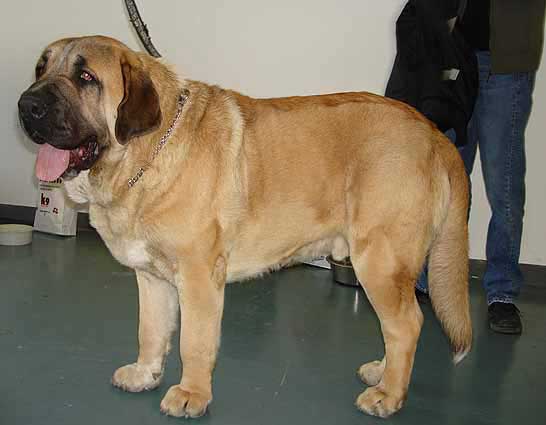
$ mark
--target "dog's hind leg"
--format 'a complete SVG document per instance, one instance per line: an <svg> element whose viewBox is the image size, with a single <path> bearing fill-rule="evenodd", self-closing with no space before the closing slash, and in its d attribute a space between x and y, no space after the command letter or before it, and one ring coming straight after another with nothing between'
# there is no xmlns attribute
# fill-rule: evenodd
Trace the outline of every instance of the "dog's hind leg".
<svg viewBox="0 0 546 425"><path fill-rule="evenodd" d="M376 385L369 388L358 397L356 404L359 409L374 416L387 417L399 410L405 400L409 384L418 339L423 320L422 314L414 295L414 284L418 269L404 260L394 249L394 244L381 227L377 227L368 232L365 238L353 240L351 244L351 258L357 275L380 321L385 347L385 358L380 362L372 362L362 366L360 370L362 378L370 385Z"/></svg>

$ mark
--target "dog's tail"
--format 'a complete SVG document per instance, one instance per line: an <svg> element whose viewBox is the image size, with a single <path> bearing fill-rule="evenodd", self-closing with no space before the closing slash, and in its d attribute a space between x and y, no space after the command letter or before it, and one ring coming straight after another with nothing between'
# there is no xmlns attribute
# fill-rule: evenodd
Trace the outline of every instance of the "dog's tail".
<svg viewBox="0 0 546 425"><path fill-rule="evenodd" d="M436 237L432 245L429 257L429 269L428 276L431 302L437 316L451 344L454 364L461 361L469 352L472 344L472 329L470 313L468 286L469 263L468 258L468 230L467 221L469 197L469 184L462 160L453 145L444 149L443 161L448 170L449 182L449 202L446 202L447 210Z"/></svg>

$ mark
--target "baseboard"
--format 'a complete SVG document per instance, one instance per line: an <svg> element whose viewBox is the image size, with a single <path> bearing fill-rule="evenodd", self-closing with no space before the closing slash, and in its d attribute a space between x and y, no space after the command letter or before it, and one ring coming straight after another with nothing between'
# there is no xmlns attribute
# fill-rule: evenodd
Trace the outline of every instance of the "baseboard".
<svg viewBox="0 0 546 425"><path fill-rule="evenodd" d="M0 204L0 224L12 223L21 224L33 225L36 209L37 207L19 206L4 204ZM78 230L86 230L84 231L94 230L89 223L89 217L88 213L78 212L77 226Z"/></svg>

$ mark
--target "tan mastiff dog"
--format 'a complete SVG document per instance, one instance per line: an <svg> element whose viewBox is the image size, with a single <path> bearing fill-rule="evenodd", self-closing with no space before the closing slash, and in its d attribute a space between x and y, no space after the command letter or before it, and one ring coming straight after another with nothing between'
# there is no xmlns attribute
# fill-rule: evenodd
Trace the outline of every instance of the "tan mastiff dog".
<svg viewBox="0 0 546 425"><path fill-rule="evenodd" d="M172 335L181 311L180 355L184 366L180 384L171 387L161 402L161 410L170 416L202 416L212 399L211 384L220 338L225 283L249 278L314 256L330 254L340 260L349 254L358 277L379 318L385 345L385 358L362 365L358 373L369 387L355 400L359 410L385 418L400 409L406 397L423 317L414 294L414 283L428 257L431 302L452 346L455 363L465 357L471 346L471 321L469 316L467 234L468 186L462 161L450 141L417 111L401 103L365 92L258 100L239 93L179 77L161 61L129 49L124 44L104 36L63 39L47 46L36 67L36 81L19 100L20 119L29 137L41 145L35 169L39 178L51 181L64 174L69 195L77 202L89 202L90 219L116 259L136 270L139 293L139 353L137 362L114 371L112 384L132 393L159 387Z"/></svg>

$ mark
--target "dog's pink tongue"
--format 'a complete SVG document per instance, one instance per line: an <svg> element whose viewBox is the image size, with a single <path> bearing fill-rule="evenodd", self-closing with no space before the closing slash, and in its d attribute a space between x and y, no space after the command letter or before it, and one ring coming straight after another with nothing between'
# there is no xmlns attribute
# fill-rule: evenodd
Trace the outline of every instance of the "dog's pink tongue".
<svg viewBox="0 0 546 425"><path fill-rule="evenodd" d="M48 144L44 144L40 146L35 166L35 173L38 179L49 182L58 179L68 167L70 158L70 151L58 149Z"/></svg>

